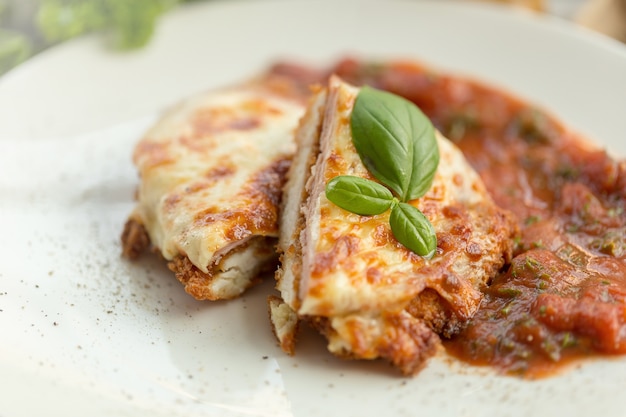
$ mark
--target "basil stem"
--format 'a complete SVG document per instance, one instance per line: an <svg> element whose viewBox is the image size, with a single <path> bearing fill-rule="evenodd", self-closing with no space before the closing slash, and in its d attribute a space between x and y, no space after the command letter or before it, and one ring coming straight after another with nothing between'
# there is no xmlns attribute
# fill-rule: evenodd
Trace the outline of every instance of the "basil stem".
<svg viewBox="0 0 626 417"><path fill-rule="evenodd" d="M352 176L337 176L328 182L325 191L327 198L336 205L348 211L361 215L373 215L380 214L388 210L392 203L393 199L392 193L385 187L373 181L358 177Z"/></svg>
<svg viewBox="0 0 626 417"><path fill-rule="evenodd" d="M430 222L420 210L409 204L400 202L392 208L389 221L393 235L400 243L417 254L427 259L432 258L435 253L437 245L437 240L434 228Z"/></svg>
<svg viewBox="0 0 626 417"><path fill-rule="evenodd" d="M433 126L429 119L411 102L401 97L365 86L359 91L351 116L351 127L353 143L363 163L376 178L395 192L403 202L418 198L425 194L431 186L439 160L439 153Z"/></svg>

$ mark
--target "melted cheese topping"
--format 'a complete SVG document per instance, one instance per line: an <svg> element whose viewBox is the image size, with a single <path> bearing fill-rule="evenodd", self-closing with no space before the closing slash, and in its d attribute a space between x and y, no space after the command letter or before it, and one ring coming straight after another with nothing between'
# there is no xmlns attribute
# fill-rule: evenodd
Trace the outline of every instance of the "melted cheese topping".
<svg viewBox="0 0 626 417"><path fill-rule="evenodd" d="M285 173L295 149L292 133L305 108L300 100L267 83L258 82L239 87L202 95L189 100L164 116L146 135L136 147L133 159L140 172L141 182L138 192L138 204L132 217L144 226L153 245L159 248L165 259L171 260L178 256L186 256L199 270L206 273L232 250L259 236L278 237L278 206ZM255 260L246 256L245 261L254 264Z"/></svg>

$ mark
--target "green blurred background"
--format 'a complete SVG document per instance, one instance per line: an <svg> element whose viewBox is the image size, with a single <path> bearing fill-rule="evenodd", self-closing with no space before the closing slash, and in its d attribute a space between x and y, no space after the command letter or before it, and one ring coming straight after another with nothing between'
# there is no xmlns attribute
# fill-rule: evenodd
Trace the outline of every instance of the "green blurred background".
<svg viewBox="0 0 626 417"><path fill-rule="evenodd" d="M118 49L129 49L140 48L148 42L161 15L179 4L198 0L0 0L0 75L37 53L55 44L89 32L102 32L103 41Z"/></svg>

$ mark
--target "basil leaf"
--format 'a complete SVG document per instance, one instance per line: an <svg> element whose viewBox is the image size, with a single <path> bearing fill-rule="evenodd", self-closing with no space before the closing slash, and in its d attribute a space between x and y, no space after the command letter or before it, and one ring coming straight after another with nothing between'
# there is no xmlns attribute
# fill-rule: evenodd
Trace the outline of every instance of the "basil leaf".
<svg viewBox="0 0 626 417"><path fill-rule="evenodd" d="M402 201L408 201L424 195L430 187L439 161L439 152L432 123L413 103L401 97L365 86L361 88L355 102L351 117L351 127L353 142L362 162L375 177L394 191Z"/></svg>
<svg viewBox="0 0 626 417"><path fill-rule="evenodd" d="M439 162L439 150L434 128L429 119L416 107L415 108L420 116L416 119L424 119L418 121L418 127L416 132L417 140L414 140L413 158L412 161L413 170L410 177L408 189L404 201L408 201L416 199L423 196L431 187Z"/></svg>
<svg viewBox="0 0 626 417"><path fill-rule="evenodd" d="M392 232L396 239L403 245L417 254L427 259L432 258L435 253L437 245L437 239L433 226L420 210L406 203L399 203L393 207L389 219Z"/></svg>
<svg viewBox="0 0 626 417"><path fill-rule="evenodd" d="M391 206L393 199L392 193L382 185L372 181L363 178L352 176L337 176L329 181L326 186L325 193L327 198L336 205L350 212L361 215L374 215L383 213Z"/></svg>

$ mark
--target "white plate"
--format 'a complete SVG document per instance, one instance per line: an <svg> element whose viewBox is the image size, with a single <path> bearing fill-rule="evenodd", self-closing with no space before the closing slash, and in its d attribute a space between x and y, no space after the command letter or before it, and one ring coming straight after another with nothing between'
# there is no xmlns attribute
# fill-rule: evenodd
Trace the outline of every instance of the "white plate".
<svg viewBox="0 0 626 417"><path fill-rule="evenodd" d="M0 79L0 383L0 416L44 416L406 416L410 415L469 416L623 415L623 390L626 385L626 358L595 360L550 379L525 381L437 358L415 379L402 378L382 363L343 362L329 356L320 337L306 332L293 359L284 355L273 340L266 317L265 299L272 283L256 287L242 299L230 302L194 302L161 263L148 256L134 265L120 258L119 233L130 209L137 178L129 158L134 143L162 108L194 92L247 78L278 58L294 58L322 65L348 52L375 58L413 58L499 85L550 109L571 126L597 140L619 155L626 155L626 47L556 20L489 6L432 2L199 2L164 17L153 43L140 52L123 54L108 51L95 36L71 42L39 56Z"/></svg>

